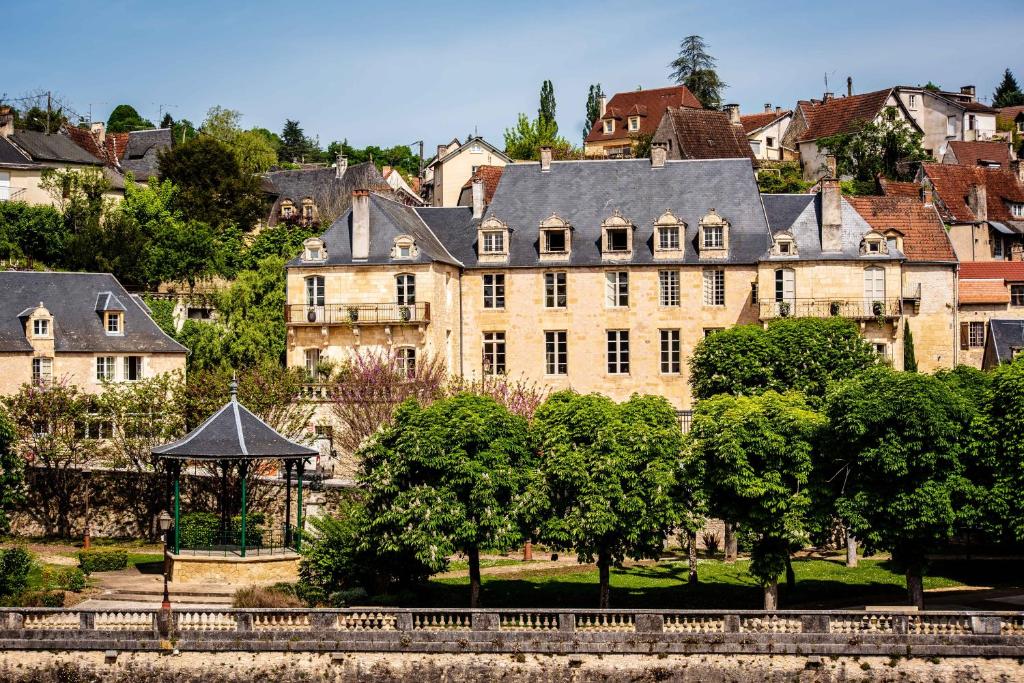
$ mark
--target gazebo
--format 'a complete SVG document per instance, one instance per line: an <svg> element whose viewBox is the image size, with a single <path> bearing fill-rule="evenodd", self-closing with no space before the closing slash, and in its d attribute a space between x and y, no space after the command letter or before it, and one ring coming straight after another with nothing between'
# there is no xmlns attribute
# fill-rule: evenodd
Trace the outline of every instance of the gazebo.
<svg viewBox="0 0 1024 683"><path fill-rule="evenodd" d="M238 568L212 567L216 565L246 563L247 551L254 550L261 563L268 562L262 537L255 543L247 537L248 523L247 476L255 461L282 460L286 471L284 542L277 547L286 555L277 559L290 559L294 566L295 552L301 548L303 516L303 472L307 458L318 455L319 451L288 440L237 401L237 381L231 380L231 399L197 428L179 440L154 448L152 453L167 462L169 475L173 483L173 507L174 529L168 543L172 564L184 561L180 524L180 479L182 464L188 461L211 463L219 470L221 531L217 542L203 547L186 548L192 561L237 579ZM241 489L240 532L236 540L231 531L231 516L228 499L228 475L237 466ZM296 524L295 534L291 528L291 481L293 467L298 477ZM261 568L268 578L279 578L265 566ZM189 570L187 579L197 578L202 573ZM272 541L269 555L274 556Z"/></svg>

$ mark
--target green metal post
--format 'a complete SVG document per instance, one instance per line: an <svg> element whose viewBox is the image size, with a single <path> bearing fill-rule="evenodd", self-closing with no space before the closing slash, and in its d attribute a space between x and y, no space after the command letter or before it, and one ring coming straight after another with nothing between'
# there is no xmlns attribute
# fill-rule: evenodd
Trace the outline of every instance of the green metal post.
<svg viewBox="0 0 1024 683"><path fill-rule="evenodd" d="M246 557L246 536L247 514L247 487L246 480L247 468L244 461L240 465L241 485L241 557Z"/></svg>
<svg viewBox="0 0 1024 683"><path fill-rule="evenodd" d="M180 462L175 462L174 467L174 550L176 555L180 553L180 469L181 467Z"/></svg>
<svg viewBox="0 0 1024 683"><path fill-rule="evenodd" d="M296 551L300 551L302 538L303 526L303 479L304 461L300 459L297 465L298 484L297 495L297 504L295 538L295 547Z"/></svg>

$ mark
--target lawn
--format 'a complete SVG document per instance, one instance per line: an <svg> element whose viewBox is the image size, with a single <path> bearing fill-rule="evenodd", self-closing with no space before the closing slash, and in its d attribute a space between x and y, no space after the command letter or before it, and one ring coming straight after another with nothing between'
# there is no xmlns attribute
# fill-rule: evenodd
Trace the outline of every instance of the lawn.
<svg viewBox="0 0 1024 683"><path fill-rule="evenodd" d="M687 582L687 563L669 562L613 570L611 576L611 602L614 607L681 609L759 609L762 603L762 591L747 571L748 561L742 560L732 565L716 560L706 560L699 563L700 584L692 587ZM793 563L797 581L795 591L780 584L780 607L821 608L893 603L901 600L905 594L905 578L885 560L861 560L857 568L847 568L839 560L797 559ZM483 577L482 603L492 607L548 606L553 607L594 607L597 601L598 577L596 568L587 565L547 569ZM1024 586L1024 561L936 561L924 581L925 589L953 588L965 585L1003 587ZM415 594L415 604L423 606L456 606L468 603L468 577L433 579L426 589Z"/></svg>

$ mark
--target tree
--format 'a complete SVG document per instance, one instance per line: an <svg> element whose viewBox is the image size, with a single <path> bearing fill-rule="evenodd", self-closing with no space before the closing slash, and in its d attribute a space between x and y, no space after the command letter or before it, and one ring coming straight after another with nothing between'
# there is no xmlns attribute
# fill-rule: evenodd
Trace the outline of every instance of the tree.
<svg viewBox="0 0 1024 683"><path fill-rule="evenodd" d="M929 80L922 88L931 92L935 92L937 93L942 91L942 87Z"/></svg>
<svg viewBox="0 0 1024 683"><path fill-rule="evenodd" d="M24 482L24 458L17 452L16 445L17 432L14 424L5 410L0 412L0 533L7 534L10 529L10 522L9 513L24 500L23 486Z"/></svg>
<svg viewBox="0 0 1024 683"><path fill-rule="evenodd" d="M895 564L906 572L909 603L923 609L922 575L926 567L926 554L951 536L956 516L954 502L963 485L964 436L971 427L971 416L962 399L935 377L914 373L898 373L882 365L836 385L827 398L824 411L829 421L828 446L825 450L833 459L821 464L826 468L822 479L835 482L835 510L870 548L890 551Z"/></svg>
<svg viewBox="0 0 1024 683"><path fill-rule="evenodd" d="M983 396L984 420L975 432L974 443L980 451L980 456L987 471L991 472L989 493L983 497L989 507L983 517L988 520L1005 519L1010 532L1019 541L1024 539L1024 446L1016 436L1021 432L1008 431L1020 428L1024 423L1024 362L1019 358L1010 364L1001 366L987 377L983 374L973 382L963 384L973 387L972 394ZM987 388L984 384L987 379L990 383Z"/></svg>
<svg viewBox="0 0 1024 683"><path fill-rule="evenodd" d="M373 145L363 148L354 148L345 140L330 143L320 159L329 164L335 163L338 155L346 157L350 166L356 164L372 161L379 170L387 165L400 171L406 179L416 178L419 174L421 160L408 145L398 145L388 148L383 148Z"/></svg>
<svg viewBox="0 0 1024 683"><path fill-rule="evenodd" d="M242 130L240 126L241 115L240 111L214 106L209 110L201 128L202 132L225 145L235 155L241 172L245 174L256 174L264 172L277 162L277 154L273 144L259 129Z"/></svg>
<svg viewBox="0 0 1024 683"><path fill-rule="evenodd" d="M718 396L700 401L696 406L691 433L693 453L702 462L707 499L712 514L740 524L755 536L751 557L750 572L764 588L764 610L775 610L778 604L777 579L787 568L791 542L804 534L804 516L810 502L805 488L812 469L812 449L824 422L820 415L812 410L801 395L795 392L785 394L769 391L754 397Z"/></svg>
<svg viewBox="0 0 1024 683"><path fill-rule="evenodd" d="M550 80L544 80L540 92L540 104L538 110L538 120L548 126L552 126L556 135L557 133L556 108L556 103L553 89L553 85Z"/></svg>
<svg viewBox="0 0 1024 683"><path fill-rule="evenodd" d="M1000 83L994 92L992 106L996 108L1024 105L1024 93L1021 89L1012 72L1007 68Z"/></svg>
<svg viewBox="0 0 1024 683"><path fill-rule="evenodd" d="M189 119L181 119L172 123L172 144L175 145L183 144L189 140L196 138L199 134L194 125Z"/></svg>
<svg viewBox="0 0 1024 683"><path fill-rule="evenodd" d="M674 498L676 473L680 465L682 438L673 408L664 398L634 395L629 401L618 405L606 397L562 391L552 394L536 413L531 431L535 450L539 452L543 496L538 496L538 508L532 512L539 525L539 540L555 548L575 550L580 562L596 562L599 570L599 607L608 608L611 566L620 566L625 557L657 558L679 517Z"/></svg>
<svg viewBox="0 0 1024 683"><path fill-rule="evenodd" d="M558 130L555 122L539 118L531 122L525 114L520 113L515 128L508 129L504 132L506 152L513 159L521 160L540 159L540 147L547 146L552 147L554 158L570 158L574 151L570 143L558 135Z"/></svg>
<svg viewBox="0 0 1024 683"><path fill-rule="evenodd" d="M319 159L320 151L315 143L307 137L297 121L287 118L280 136L281 145L278 151L280 158L288 162L310 160Z"/></svg>
<svg viewBox="0 0 1024 683"><path fill-rule="evenodd" d="M908 165L912 162L922 161L930 158L921 145L923 133L902 117L896 107L886 107L875 121L864 121L856 130L823 138L818 141L818 145L823 151L836 157L838 174L853 176L854 180L865 182L874 182L879 174L893 180L911 180L914 172Z"/></svg>
<svg viewBox="0 0 1024 683"><path fill-rule="evenodd" d="M174 124L175 122L171 114L168 112L164 114L159 126L162 129L173 129Z"/></svg>
<svg viewBox="0 0 1024 683"><path fill-rule="evenodd" d="M700 35L690 35L682 40L678 57L668 65L672 70L670 76L675 82L686 86L706 109L720 109L722 104L722 92L727 85L720 79L715 69L716 60L707 52L707 45Z"/></svg>
<svg viewBox="0 0 1024 683"><path fill-rule="evenodd" d="M904 329L904 370L908 372L918 372L913 336L909 326L905 324Z"/></svg>
<svg viewBox="0 0 1024 683"><path fill-rule="evenodd" d="M765 194L798 194L806 192L812 183L803 180L799 164L795 162L783 162L776 165L760 167L757 172L757 182L760 191Z"/></svg>
<svg viewBox="0 0 1024 683"><path fill-rule="evenodd" d="M528 444L527 421L508 412L492 398L461 393L423 408L413 400L399 406L393 424L383 430L359 453L363 459L361 482L365 492L368 523L365 546L381 548L385 553L412 549L420 562L434 571L443 570L452 551L459 550L468 556L470 581L470 607L479 606L481 547L509 548L523 541L527 510L534 496L530 488L534 461Z"/></svg>
<svg viewBox="0 0 1024 683"><path fill-rule="evenodd" d="M0 257L7 259L25 258L34 260L52 267L59 267L63 262L71 235L60 213L56 208L46 205L30 205L23 202L8 201L0 203Z"/></svg>
<svg viewBox="0 0 1024 683"><path fill-rule="evenodd" d="M589 88L585 111L585 122L583 128L583 138L586 139L590 132L594 123L599 117L601 113L601 100L604 96L600 83L590 85Z"/></svg>
<svg viewBox="0 0 1024 683"><path fill-rule="evenodd" d="M116 133L121 133L155 128L152 122L140 116L138 112L131 105L125 104L120 104L114 108L108 118L106 126L107 132Z"/></svg>

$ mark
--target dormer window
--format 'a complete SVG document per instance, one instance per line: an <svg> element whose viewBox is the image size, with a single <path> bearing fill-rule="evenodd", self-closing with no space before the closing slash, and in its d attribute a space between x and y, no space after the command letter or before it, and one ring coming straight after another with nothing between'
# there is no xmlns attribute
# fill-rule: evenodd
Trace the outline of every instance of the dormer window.
<svg viewBox="0 0 1024 683"><path fill-rule="evenodd" d="M511 230L505 223L493 217L487 217L478 228L478 256L486 261L495 262L503 261L507 258L509 241Z"/></svg>
<svg viewBox="0 0 1024 683"><path fill-rule="evenodd" d="M33 336L39 338L49 337L50 333L50 321L47 319L35 319L33 322Z"/></svg>
<svg viewBox="0 0 1024 683"><path fill-rule="evenodd" d="M1010 204L1010 209L1011 215L1015 218L1024 218L1024 203L1019 203L1015 202Z"/></svg>
<svg viewBox="0 0 1024 683"><path fill-rule="evenodd" d="M860 246L860 255L885 255L889 252L887 242L885 236L875 231L871 231L862 238Z"/></svg>
<svg viewBox="0 0 1024 683"><path fill-rule="evenodd" d="M488 231L483 233L483 252L489 254L504 253L504 236L503 232L497 231Z"/></svg>
<svg viewBox="0 0 1024 683"><path fill-rule="evenodd" d="M728 255L729 238L728 231L729 225L727 221L717 214L714 208L702 218L699 225L699 241L702 258L724 258Z"/></svg>
<svg viewBox="0 0 1024 683"><path fill-rule="evenodd" d="M629 131L634 132L639 131L640 127L640 120L639 116L631 116L628 120L628 125Z"/></svg>
<svg viewBox="0 0 1024 683"><path fill-rule="evenodd" d="M124 331L123 317L123 313L115 311L112 311L104 313L104 327L107 335L122 335Z"/></svg>
<svg viewBox="0 0 1024 683"><path fill-rule="evenodd" d="M681 247L685 224L674 215L671 210L667 210L654 222L655 234L655 257L661 257L665 258L672 257L681 257Z"/></svg>
<svg viewBox="0 0 1024 683"><path fill-rule="evenodd" d="M798 256L798 252L796 243L792 233L786 231L775 235L773 243L772 256L793 257Z"/></svg>
<svg viewBox="0 0 1024 683"><path fill-rule="evenodd" d="M563 219L554 213L550 217L541 222L539 239L541 256L541 260L566 260L571 254L571 226Z"/></svg>
<svg viewBox="0 0 1024 683"><path fill-rule="evenodd" d="M566 246L565 231L552 231L545 232L545 251L552 253L564 253L566 250Z"/></svg>
<svg viewBox="0 0 1024 683"><path fill-rule="evenodd" d="M295 214L295 207L291 200L283 200L281 204L280 210L282 218L287 220L292 218Z"/></svg>
<svg viewBox="0 0 1024 683"><path fill-rule="evenodd" d="M308 198L303 200L302 207L302 219L307 225L313 222L314 214L314 205L312 199Z"/></svg>
<svg viewBox="0 0 1024 683"><path fill-rule="evenodd" d="M615 123L614 119L603 119L603 130L604 134L610 134L614 133L615 129Z"/></svg>
<svg viewBox="0 0 1024 683"><path fill-rule="evenodd" d="M614 213L602 223L602 252L606 257L629 256L632 251L633 224L616 209Z"/></svg>
<svg viewBox="0 0 1024 683"><path fill-rule="evenodd" d="M703 249L721 249L724 245L724 226L720 225L710 225L705 227L703 234Z"/></svg>
<svg viewBox="0 0 1024 683"><path fill-rule="evenodd" d="M319 238L309 238L302 243L304 248L303 257L303 261L324 261L327 256L323 240Z"/></svg>
<svg viewBox="0 0 1024 683"><path fill-rule="evenodd" d="M902 252L903 248L903 233L894 228L886 231L885 235L887 247L889 252L898 251Z"/></svg>
<svg viewBox="0 0 1024 683"><path fill-rule="evenodd" d="M418 250L412 237L408 235L400 235L394 239L393 249L390 257L395 260L410 260L418 257Z"/></svg>

